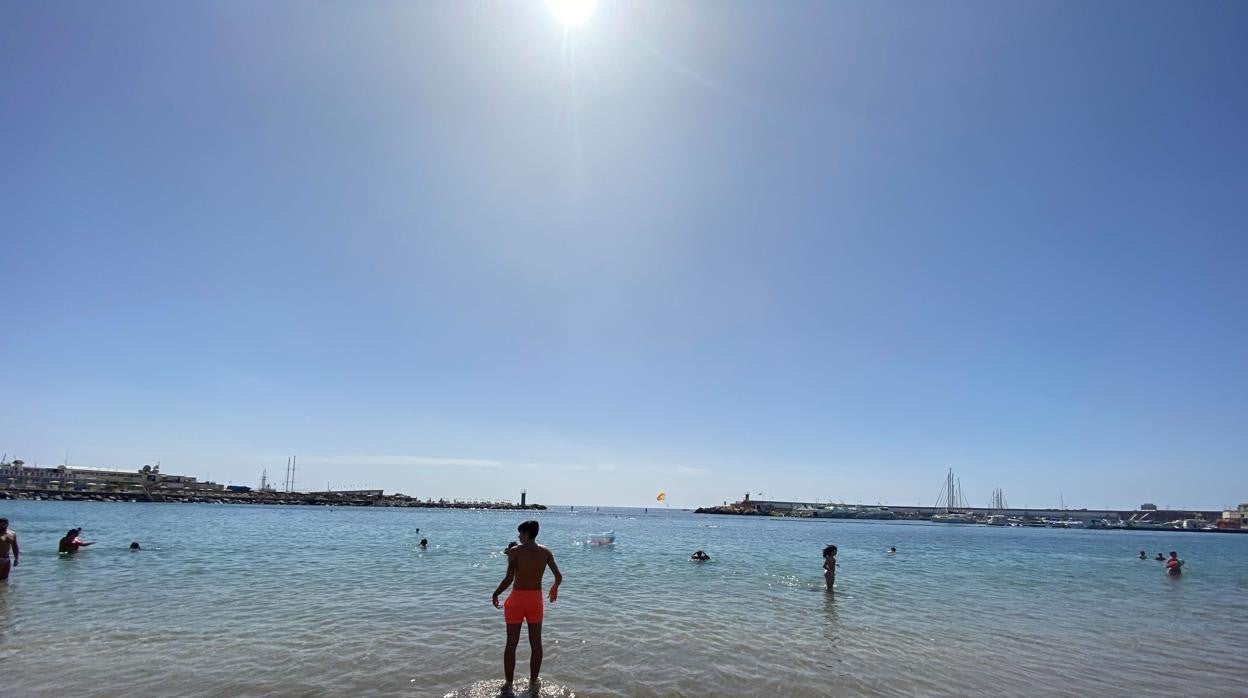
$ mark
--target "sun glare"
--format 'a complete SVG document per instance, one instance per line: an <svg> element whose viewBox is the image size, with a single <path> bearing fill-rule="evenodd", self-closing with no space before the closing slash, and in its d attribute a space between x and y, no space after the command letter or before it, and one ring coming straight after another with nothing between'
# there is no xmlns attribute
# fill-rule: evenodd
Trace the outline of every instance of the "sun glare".
<svg viewBox="0 0 1248 698"><path fill-rule="evenodd" d="M585 23L591 17L598 0L544 0L548 10L561 22L567 27L576 27Z"/></svg>

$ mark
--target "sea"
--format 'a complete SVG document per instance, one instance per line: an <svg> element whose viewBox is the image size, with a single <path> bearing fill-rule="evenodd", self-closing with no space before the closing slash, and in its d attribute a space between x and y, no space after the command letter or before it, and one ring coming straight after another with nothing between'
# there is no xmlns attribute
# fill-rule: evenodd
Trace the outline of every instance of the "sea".
<svg viewBox="0 0 1248 698"><path fill-rule="evenodd" d="M0 694L7 696L490 696L502 678L503 618L489 598L506 570L505 548L523 519L534 516L565 577L557 602L546 609L544 677L565 696L1248 696L1248 535L1013 528L909 522L814 520L708 515L661 509L559 508L541 512L147 503L1 501L0 515L9 518L24 553L8 584L0 584ZM58 537L76 526L96 544L71 557L56 554ZM840 547L836 590L824 590L821 550L828 542ZM1153 555L1174 550L1187 562L1182 578L1167 577ZM589 535L614 531L614 546L587 546ZM521 640L516 676L527 675L528 646ZM712 555L708 563L688 560L697 548Z"/></svg>

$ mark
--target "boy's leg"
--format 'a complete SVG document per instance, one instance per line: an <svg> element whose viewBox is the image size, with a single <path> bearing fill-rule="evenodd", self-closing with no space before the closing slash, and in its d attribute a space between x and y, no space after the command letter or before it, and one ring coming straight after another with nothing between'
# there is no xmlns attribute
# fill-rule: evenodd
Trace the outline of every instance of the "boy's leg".
<svg viewBox="0 0 1248 698"><path fill-rule="evenodd" d="M507 637L504 655L504 666L506 685L511 686L513 682L516 657L516 651L518 644L522 627L521 623L506 624Z"/></svg>
<svg viewBox="0 0 1248 698"><path fill-rule="evenodd" d="M541 636L542 623L530 623L528 625L528 635L531 648L530 677L531 685L536 684L539 675L543 657L543 650Z"/></svg>

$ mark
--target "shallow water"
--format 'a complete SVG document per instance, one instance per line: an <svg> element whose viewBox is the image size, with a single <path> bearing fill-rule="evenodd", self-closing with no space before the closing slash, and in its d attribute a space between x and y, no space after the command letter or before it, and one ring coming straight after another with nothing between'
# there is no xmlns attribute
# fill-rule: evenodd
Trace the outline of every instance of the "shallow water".
<svg viewBox="0 0 1248 698"><path fill-rule="evenodd" d="M922 523L768 519L604 509L602 513L540 512L541 541L552 548L566 577L558 602L546 610L544 677L582 696L827 695L1243 695L1248 627L1248 535L995 528ZM2 502L0 514L10 518L26 553L7 586L0 584L0 659L6 696L215 696L444 695L501 675L503 620L489 599L506 566L501 551L523 516L515 512L123 503ZM56 540L74 525L99 544L69 559L55 554ZM1178 580L1164 576L1160 562L1136 560L1137 551L1179 551L1188 572ZM837 591L822 590L820 549L830 541L841 547ZM616 530L617 544L607 549L583 545L587 533ZM521 641L516 675L527 674L527 642ZM713 555L709 563L688 562L688 554L699 547ZM140 553L126 550L131 539L143 543ZM416 545L422 535L432 543L425 552Z"/></svg>

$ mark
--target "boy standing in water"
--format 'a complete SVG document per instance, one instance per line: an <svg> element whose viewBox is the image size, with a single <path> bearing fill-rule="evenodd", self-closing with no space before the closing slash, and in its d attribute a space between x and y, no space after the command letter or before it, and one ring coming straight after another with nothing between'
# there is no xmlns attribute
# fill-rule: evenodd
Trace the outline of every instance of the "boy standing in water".
<svg viewBox="0 0 1248 698"><path fill-rule="evenodd" d="M555 603L562 576L549 549L535 542L539 529L538 521L530 520L518 525L520 544L509 549L507 574L493 594L492 601L495 607L504 609L507 637L504 655L505 691L510 691L513 682L516 650L519 640L522 623L527 621L531 651L530 674L530 692L535 695L543 654L541 631L543 617L542 580L546 567L550 568L555 580L549 592L549 602ZM515 587L500 607L499 596L514 582Z"/></svg>
<svg viewBox="0 0 1248 698"><path fill-rule="evenodd" d="M8 579L11 569L19 563L20 551L16 535L13 531L8 530L8 518L0 518L0 582ZM12 560L9 559L11 550Z"/></svg>
<svg viewBox="0 0 1248 698"><path fill-rule="evenodd" d="M836 563L837 546L833 545L827 545L824 549L823 553L824 559L824 574L827 590L833 590L835 579L837 561Z"/></svg>

